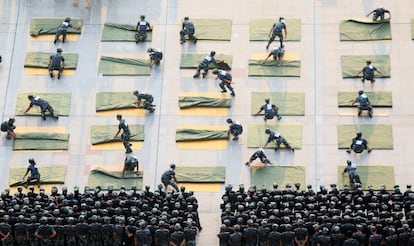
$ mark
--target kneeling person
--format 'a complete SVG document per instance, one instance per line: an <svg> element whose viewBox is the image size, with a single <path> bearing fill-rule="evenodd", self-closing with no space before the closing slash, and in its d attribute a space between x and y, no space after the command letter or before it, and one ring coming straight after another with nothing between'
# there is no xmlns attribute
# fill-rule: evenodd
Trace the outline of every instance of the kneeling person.
<svg viewBox="0 0 414 246"><path fill-rule="evenodd" d="M257 116L263 111L264 111L264 121L267 121L268 119L272 119L276 116L278 120L281 120L282 118L278 113L279 108L274 104L271 104L269 98L266 98L265 101L266 104L262 105L258 112L254 115Z"/></svg>
<svg viewBox="0 0 414 246"><path fill-rule="evenodd" d="M125 171L135 171L136 168L136 170L135 174L138 175L140 174L139 169L139 162L137 157L133 155L127 155L124 162L124 167L122 173L122 178L126 177L125 176Z"/></svg>
<svg viewBox="0 0 414 246"><path fill-rule="evenodd" d="M353 138L352 143L350 147L347 151L347 153L351 153L351 151L354 151L356 153L362 153L365 149L369 153L373 150L369 148L368 147L368 141L363 138L362 137L362 133L358 131L355 138Z"/></svg>
<svg viewBox="0 0 414 246"><path fill-rule="evenodd" d="M16 136L16 132L15 134L14 129L17 127L13 124L15 123L15 118L11 118L7 121L4 121L1 125L1 131L3 132L7 132L6 138L9 139L15 138Z"/></svg>
<svg viewBox="0 0 414 246"><path fill-rule="evenodd" d="M53 78L53 71L56 70L58 71L58 79L60 79L62 75L63 70L65 65L64 62L65 60L63 56L62 55L62 51L64 51L60 48L57 48L57 53L53 55L50 56L49 64L48 68L50 77Z"/></svg>
<svg viewBox="0 0 414 246"><path fill-rule="evenodd" d="M352 101L352 105L355 105L353 104L358 103L358 116L360 116L362 112L362 110L368 110L369 117L371 117L372 119L373 113L373 107L372 107L367 95L363 92L365 91L360 90L359 93L358 97L354 100Z"/></svg>
<svg viewBox="0 0 414 246"><path fill-rule="evenodd" d="M143 93L139 93L137 90L133 92L133 96L134 94L137 98L136 102L135 102L137 109L141 105L141 101L144 100L143 104L143 108L147 110L151 113L153 113L155 110L155 105L152 104L154 99L152 95Z"/></svg>
<svg viewBox="0 0 414 246"><path fill-rule="evenodd" d="M150 67L152 67L155 63L155 65L159 65L163 57L163 53L158 49L154 48L148 48L147 53L149 53L150 61Z"/></svg>
<svg viewBox="0 0 414 246"><path fill-rule="evenodd" d="M231 91L230 95L235 96L234 88L231 86L232 80L232 75L224 70L214 69L212 73L216 75L216 80L219 79L220 81L219 85L221 89L222 94L223 93L227 92L226 87Z"/></svg>
<svg viewBox="0 0 414 246"><path fill-rule="evenodd" d="M230 134L234 136L233 141L238 140L239 137L238 136L242 134L243 130L243 126L239 123L240 122L234 121L230 118L229 117L226 121L229 125L228 135L230 136Z"/></svg>
<svg viewBox="0 0 414 246"><path fill-rule="evenodd" d="M272 164L268 158L267 157L263 149L261 148L260 148L255 152L253 153L249 159L249 160L245 165L249 167L250 167L251 163L258 158L260 158L261 162L264 164Z"/></svg>

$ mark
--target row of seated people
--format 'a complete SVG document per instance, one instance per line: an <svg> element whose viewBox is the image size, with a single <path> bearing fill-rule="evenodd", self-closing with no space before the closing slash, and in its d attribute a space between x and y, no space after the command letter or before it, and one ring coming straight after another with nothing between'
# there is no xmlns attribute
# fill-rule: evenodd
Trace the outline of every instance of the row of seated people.
<svg viewBox="0 0 414 246"><path fill-rule="evenodd" d="M8 188L1 193L0 206L0 234L4 245L96 245L168 245L172 243L179 245L184 241L188 245L195 245L197 235L201 228L198 212L198 202L193 193L185 191L185 187L181 187L180 192L164 191L161 185L153 193L148 185L142 192L133 187L128 190L123 187L118 191L109 186L107 192L98 187L91 191L87 186L82 194L76 186L73 193L69 193L66 188L62 188L62 193L59 193L57 188L53 187L50 194L46 194L44 189L40 189L39 194L35 193L34 188L30 187L28 192L23 192L23 187L18 187L17 192L11 195Z"/></svg>
<svg viewBox="0 0 414 246"><path fill-rule="evenodd" d="M392 192L387 191L384 185L377 192L370 186L368 191L363 191L361 186L351 191L346 185L342 191L332 184L329 192L325 187L321 186L319 191L314 192L310 185L306 190L300 190L300 184L295 184L295 188L288 184L285 189L279 189L277 184L273 185L273 190L268 190L264 187L257 189L254 185L245 192L244 185L240 185L238 190L233 191L231 185L226 186L225 192L222 196L221 211L221 225L219 236L221 245L237 245L229 239L233 236L235 241L241 240L247 245L254 245L260 241L259 245L267 245L268 240L275 242L274 237L287 236L275 241L286 240L282 245L293 245L294 237L297 228L303 228L298 231L306 231L306 241L317 245L343 245L347 237L353 238L358 231L364 235L364 239L358 242L368 245L372 233L378 234L377 238L381 237L381 243L386 242L386 238L392 236L392 238L405 237L405 245L411 237L411 231L414 227L414 195L409 184L404 194L400 191L399 186L395 186ZM329 244L318 241L329 237ZM342 239L339 243L335 241L337 236ZM306 245L301 243L295 242L299 245ZM305 239L301 236L299 241ZM255 237L250 237L250 232ZM274 243L269 245L280 245Z"/></svg>

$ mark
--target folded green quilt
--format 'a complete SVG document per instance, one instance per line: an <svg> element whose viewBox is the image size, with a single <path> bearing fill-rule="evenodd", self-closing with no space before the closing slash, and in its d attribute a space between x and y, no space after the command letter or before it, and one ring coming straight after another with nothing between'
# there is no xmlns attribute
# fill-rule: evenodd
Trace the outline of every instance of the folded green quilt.
<svg viewBox="0 0 414 246"><path fill-rule="evenodd" d="M40 116L41 111L39 106L34 106L32 107L29 112L25 113L24 112L28 106L29 106L30 102L27 97L29 95L39 96L41 98L49 102L49 104L53 107L55 115L62 116L68 116L70 112L71 97L71 93L33 93L35 94L29 93L19 93L17 96L15 115L21 116L25 115L34 116ZM51 115L47 110L46 115Z"/></svg>
<svg viewBox="0 0 414 246"><path fill-rule="evenodd" d="M182 109L194 107L225 107L227 108L231 107L231 99L223 98L202 97L190 96L180 96L179 99L179 105L180 109Z"/></svg>
<svg viewBox="0 0 414 246"><path fill-rule="evenodd" d="M339 28L340 36L340 41L359 41L382 40L391 40L391 31L390 24L389 20L377 21L373 22L373 21L349 20L342 20Z"/></svg>
<svg viewBox="0 0 414 246"><path fill-rule="evenodd" d="M270 30L275 22L278 22L278 19L251 19L249 26L249 41L268 41L269 39L268 35ZM285 21L287 32L287 36L286 41L301 41L301 19L285 19ZM277 44L276 42L275 45L279 45L276 37Z"/></svg>
<svg viewBox="0 0 414 246"><path fill-rule="evenodd" d="M193 69L197 68L200 63L207 55L205 54L182 54L181 57L180 69ZM224 60L224 64L222 63L214 64L210 63L208 68L212 69L216 68L226 70L230 70L232 66L232 55L217 54L213 57L217 60Z"/></svg>
<svg viewBox="0 0 414 246"><path fill-rule="evenodd" d="M69 146L69 134L65 133L42 133L36 132L38 133L32 132L34 133L21 133L17 134L13 144L13 150L67 150Z"/></svg>
<svg viewBox="0 0 414 246"><path fill-rule="evenodd" d="M354 78L357 73L363 69L366 65L366 60L371 60L372 64L384 75L380 75L379 73L375 72L375 77L390 77L391 73L391 68L390 57L387 55L364 55L362 56L341 56L342 78ZM362 73L359 75L362 76Z"/></svg>
<svg viewBox="0 0 414 246"><path fill-rule="evenodd" d="M120 189L124 185L128 189L134 186L139 190L141 190L143 185L142 186L143 180L142 172L138 177L134 172L128 171L125 172L125 176L126 177L122 178L122 165L120 165L120 171L108 171L101 168L94 169L90 171L88 179L88 187L95 187L99 185L105 189L109 186L113 186L114 189Z"/></svg>
<svg viewBox="0 0 414 246"><path fill-rule="evenodd" d="M228 139L228 136L227 131L223 130L213 130L193 129L177 129L176 132L176 142L192 141L207 140L209 140Z"/></svg>
<svg viewBox="0 0 414 246"><path fill-rule="evenodd" d="M91 135L91 144L93 145L112 142L121 141L118 137L118 139L113 139L114 134L118 131L118 126L116 125L93 125L92 124L90 133ZM131 136L130 141L144 141L144 125L129 125L130 133L131 131Z"/></svg>
<svg viewBox="0 0 414 246"><path fill-rule="evenodd" d="M64 184L65 180L66 171L66 167L57 166L51 167L45 167L41 166L40 165L39 170L40 175L41 173L40 184ZM9 185L10 187L24 185L26 181L27 180L22 180L23 177L27 170L27 167L11 167L9 170Z"/></svg>
<svg viewBox="0 0 414 246"><path fill-rule="evenodd" d="M251 101L251 114L253 115L258 112L261 106L265 104L264 99L269 98L271 104L275 104L279 109L279 114L282 115L301 116L305 114L305 93L293 93L271 92L252 92ZM260 115L264 115L264 111L262 111Z"/></svg>
<svg viewBox="0 0 414 246"><path fill-rule="evenodd" d="M33 36L37 36L47 34L56 34L57 31L59 27L62 23L64 21L65 17L61 17L63 18L32 18L30 24L30 35ZM82 20L78 18L71 18L71 24L75 27L81 27L82 25ZM81 29L78 30L73 28L69 28L66 33L72 33L79 34L81 33Z"/></svg>
<svg viewBox="0 0 414 246"><path fill-rule="evenodd" d="M292 185L296 183L306 184L306 172L305 167L301 166L256 166L252 165L250 173L251 185L256 185L258 189L264 185L268 190L272 188L274 183L278 183L280 187L284 187L288 183Z"/></svg>
<svg viewBox="0 0 414 246"><path fill-rule="evenodd" d="M369 185L373 185L374 189L378 190L381 185L385 185L388 190L392 189L395 184L395 179L394 170L393 166L379 165L357 165L357 171L360 177L362 185L366 189ZM349 177L347 173L343 174L342 173L345 167L346 166L338 166L338 183L341 189L345 184L349 184Z"/></svg>
<svg viewBox="0 0 414 246"><path fill-rule="evenodd" d="M141 76L146 76L150 75L150 69L148 60L139 59L125 58L118 58L114 57L102 56L100 60L99 67L99 74L106 76L124 75L126 76L130 75Z"/></svg>
<svg viewBox="0 0 414 246"><path fill-rule="evenodd" d="M226 176L226 169L224 166L212 167L199 167L191 166L185 167L179 166L181 167L176 167L175 171L176 173L176 177L179 182L190 183L224 183Z"/></svg>
<svg viewBox="0 0 414 246"><path fill-rule="evenodd" d="M232 31L232 21L229 19L191 19L195 26L195 36L200 40L217 40L228 41L231 39Z"/></svg>
<svg viewBox="0 0 414 246"><path fill-rule="evenodd" d="M376 149L393 149L393 142L392 125L337 125L338 143L338 149L348 149L350 146L354 137L356 137L356 131L362 131L362 137L368 141L369 148Z"/></svg>
<svg viewBox="0 0 414 246"><path fill-rule="evenodd" d="M382 91L380 92L365 92L367 95L373 107L392 107L392 92L390 91ZM356 100L354 99L358 96L358 92L338 92L338 106L341 107L358 107L358 102L354 105L352 105L352 101L350 100Z"/></svg>
<svg viewBox="0 0 414 246"><path fill-rule="evenodd" d="M105 23L104 26L101 39L102 42L134 42L136 41L135 36L136 32L135 30L136 26L125 24L109 23ZM152 31L147 31L147 36L146 41L151 42L152 40Z"/></svg>
<svg viewBox="0 0 414 246"><path fill-rule="evenodd" d="M24 67L41 68L48 68L49 66L50 56L56 53L38 52L27 52L25 58ZM76 69L79 55L76 53L63 53L62 55L65 59L65 69Z"/></svg>
<svg viewBox="0 0 414 246"><path fill-rule="evenodd" d="M255 77L300 77L300 61L282 61L282 66L277 66L278 62L273 60L269 60L262 64L260 63L264 60L255 60L249 59L248 76Z"/></svg>
<svg viewBox="0 0 414 246"><path fill-rule="evenodd" d="M136 95L135 97L132 93L133 92L99 92L96 96L96 112L120 109L124 109L135 108Z"/></svg>
<svg viewBox="0 0 414 246"><path fill-rule="evenodd" d="M267 140L269 135L265 134L266 127L267 128L278 131L288 142L293 148L297 149L301 149L302 139L302 125L284 124L273 125L265 124L249 124L248 127L247 146L250 148L257 148L261 147L265 144ZM275 148L276 144L273 142L268 144L266 148ZM284 148L286 147L283 144L279 147Z"/></svg>

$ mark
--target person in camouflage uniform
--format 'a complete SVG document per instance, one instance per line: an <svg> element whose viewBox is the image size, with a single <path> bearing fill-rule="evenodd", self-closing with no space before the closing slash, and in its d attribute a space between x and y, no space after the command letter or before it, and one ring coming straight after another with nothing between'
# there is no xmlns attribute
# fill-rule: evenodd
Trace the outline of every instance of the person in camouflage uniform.
<svg viewBox="0 0 414 246"><path fill-rule="evenodd" d="M56 232L55 241L55 246L65 246L65 228L62 224L63 222L63 218L59 217L57 219L56 217L54 228Z"/></svg>
<svg viewBox="0 0 414 246"><path fill-rule="evenodd" d="M98 223L98 219L97 215L93 215L90 220L91 223L89 225L89 245L92 246L102 246L102 224L100 223Z"/></svg>
<svg viewBox="0 0 414 246"><path fill-rule="evenodd" d="M31 224L27 225L27 228L26 233L28 241L30 246L38 246L38 240L36 236L34 235L36 231L39 226L39 223L37 223L37 217L34 215L32 215L30 219L31 219Z"/></svg>
<svg viewBox="0 0 414 246"><path fill-rule="evenodd" d="M113 238L114 228L113 224L111 224L111 218L109 217L104 217L104 223L102 226L102 233L103 245L106 246L112 246L114 242Z"/></svg>
<svg viewBox="0 0 414 246"><path fill-rule="evenodd" d="M56 236L56 232L53 226L49 225L48 223L48 219L47 217L43 217L38 221L40 221L40 225L37 229L35 233L35 235L38 239L39 237L40 245L43 246L54 246L54 237Z"/></svg>
<svg viewBox="0 0 414 246"><path fill-rule="evenodd" d="M73 217L69 217L67 220L67 225L65 225L66 237L66 245L69 246L76 246L76 242L77 228L75 224L74 226L75 220Z"/></svg>
<svg viewBox="0 0 414 246"><path fill-rule="evenodd" d="M14 240L12 234L12 228L10 224L9 223L9 215L4 215L3 218L2 222L0 224L0 233L2 244L4 246L14 246Z"/></svg>
<svg viewBox="0 0 414 246"><path fill-rule="evenodd" d="M88 236L89 226L86 222L85 217L84 215L80 215L78 221L78 222L76 225L76 229L78 246L89 246L88 243Z"/></svg>
<svg viewBox="0 0 414 246"><path fill-rule="evenodd" d="M26 233L27 229L27 225L28 224L24 223L24 217L23 215L19 215L18 218L18 224L17 222L14 226L14 237L17 245L26 245L27 241L27 235Z"/></svg>

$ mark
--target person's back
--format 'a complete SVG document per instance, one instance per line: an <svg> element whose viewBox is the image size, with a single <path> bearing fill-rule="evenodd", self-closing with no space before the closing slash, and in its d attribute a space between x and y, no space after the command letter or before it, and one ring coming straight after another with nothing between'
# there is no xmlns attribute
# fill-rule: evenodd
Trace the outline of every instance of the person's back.
<svg viewBox="0 0 414 246"><path fill-rule="evenodd" d="M295 233L292 231L286 231L281 234L281 238L283 243L283 246L293 246L295 245L294 241Z"/></svg>
<svg viewBox="0 0 414 246"><path fill-rule="evenodd" d="M280 246L281 240L281 233L276 230L271 231L268 235L268 240L269 246Z"/></svg>
<svg viewBox="0 0 414 246"><path fill-rule="evenodd" d="M370 235L368 241L369 241L369 245L372 246L381 246L382 242L382 235L378 234L372 234L374 235Z"/></svg>
<svg viewBox="0 0 414 246"><path fill-rule="evenodd" d="M353 139L353 147L352 149L357 153L362 153L366 148L366 140L361 137L357 137Z"/></svg>
<svg viewBox="0 0 414 246"><path fill-rule="evenodd" d="M264 109L265 117L268 119L273 119L273 118L276 114L276 106L273 104L267 103L261 107Z"/></svg>
<svg viewBox="0 0 414 246"><path fill-rule="evenodd" d="M374 75L376 68L371 64L368 65L363 68L363 74L364 78L370 80L374 78Z"/></svg>
<svg viewBox="0 0 414 246"><path fill-rule="evenodd" d="M64 57L60 54L55 54L50 57L51 63L51 67L54 68L59 68L61 67L61 63L64 59Z"/></svg>
<svg viewBox="0 0 414 246"><path fill-rule="evenodd" d="M189 20L185 20L183 24L184 26L185 31L189 34L194 34L195 30L194 24Z"/></svg>
<svg viewBox="0 0 414 246"><path fill-rule="evenodd" d="M49 103L45 100L40 98L40 97L37 96L33 98L32 104L35 105L42 107L40 108L45 108L48 104Z"/></svg>
<svg viewBox="0 0 414 246"><path fill-rule="evenodd" d="M246 245L247 246L255 246L257 243L257 229L251 226L250 226L243 231L243 235L245 239Z"/></svg>
<svg viewBox="0 0 414 246"><path fill-rule="evenodd" d="M359 103L359 107L363 109L368 108L369 104L369 100L367 95L365 93L360 95L359 95L357 99L358 103Z"/></svg>
<svg viewBox="0 0 414 246"><path fill-rule="evenodd" d="M156 245L159 246L167 246L169 245L169 241L170 233L167 229L163 228L159 228L161 229L156 230L154 235L157 243Z"/></svg>
<svg viewBox="0 0 414 246"><path fill-rule="evenodd" d="M273 32L276 34L280 34L285 27L285 24L284 23L279 21L280 22L275 23L274 25Z"/></svg>
<svg viewBox="0 0 414 246"><path fill-rule="evenodd" d="M346 239L343 244L343 246L359 246L364 244L360 244L357 240L353 238L348 238L350 239Z"/></svg>
<svg viewBox="0 0 414 246"><path fill-rule="evenodd" d="M242 246L242 233L241 233L237 231L234 232L234 233L229 236L229 246Z"/></svg>

